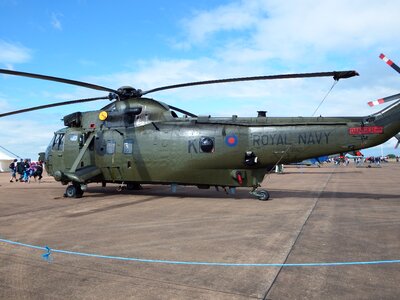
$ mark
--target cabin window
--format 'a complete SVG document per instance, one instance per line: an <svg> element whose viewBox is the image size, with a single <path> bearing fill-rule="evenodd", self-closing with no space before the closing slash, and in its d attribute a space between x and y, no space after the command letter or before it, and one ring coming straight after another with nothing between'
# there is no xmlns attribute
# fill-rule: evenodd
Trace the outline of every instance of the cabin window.
<svg viewBox="0 0 400 300"><path fill-rule="evenodd" d="M133 140L125 140L123 144L123 153L126 154L132 154L133 152Z"/></svg>
<svg viewBox="0 0 400 300"><path fill-rule="evenodd" d="M63 150L64 143L64 139L65 135L64 133L57 133L54 138L52 148L54 150Z"/></svg>
<svg viewBox="0 0 400 300"><path fill-rule="evenodd" d="M69 136L69 140L72 142L76 142L78 139L78 134L70 134Z"/></svg>
<svg viewBox="0 0 400 300"><path fill-rule="evenodd" d="M106 153L109 154L113 154L115 153L116 143L116 142L112 140L108 140L106 146Z"/></svg>

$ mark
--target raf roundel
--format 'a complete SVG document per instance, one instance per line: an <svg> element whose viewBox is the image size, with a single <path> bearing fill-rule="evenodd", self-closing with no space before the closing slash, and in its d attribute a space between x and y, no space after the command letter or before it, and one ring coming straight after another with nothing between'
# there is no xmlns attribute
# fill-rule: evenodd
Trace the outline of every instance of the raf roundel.
<svg viewBox="0 0 400 300"><path fill-rule="evenodd" d="M237 135L233 134L230 134L225 137L225 144L230 147L235 147L238 143L238 139Z"/></svg>

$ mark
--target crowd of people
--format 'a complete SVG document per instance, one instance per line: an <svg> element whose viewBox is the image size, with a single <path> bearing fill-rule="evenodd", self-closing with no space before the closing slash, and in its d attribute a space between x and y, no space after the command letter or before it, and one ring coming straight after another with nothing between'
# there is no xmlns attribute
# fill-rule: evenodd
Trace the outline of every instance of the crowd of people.
<svg viewBox="0 0 400 300"><path fill-rule="evenodd" d="M32 177L36 182L37 178L41 182L43 171L43 164L41 161L37 162L31 162L25 158L25 160L21 159L20 158L20 162L16 159L9 165L11 175L10 182L21 182L30 183Z"/></svg>

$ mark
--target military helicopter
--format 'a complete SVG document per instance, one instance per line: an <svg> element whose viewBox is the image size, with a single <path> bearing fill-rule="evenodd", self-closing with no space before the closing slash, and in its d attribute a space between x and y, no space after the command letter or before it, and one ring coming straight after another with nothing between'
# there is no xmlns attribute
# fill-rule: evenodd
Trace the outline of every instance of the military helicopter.
<svg viewBox="0 0 400 300"><path fill-rule="evenodd" d="M237 187L252 187L250 194L261 200L269 200L269 191L258 189L266 173L276 165L296 162L315 157L356 150L381 144L400 131L400 110L398 102L376 113L363 117L268 117L265 111L259 111L256 117L221 117L199 116L184 110L144 96L157 91L200 85L243 81L322 77L333 77L335 81L358 75L356 71L343 71L276 75L234 78L185 83L160 87L145 91L128 86L124 86L116 90L94 84L57 77L4 69L0 69L0 73L53 81L108 92L107 96L54 103L0 114L0 117L57 106L107 99L113 101L98 111L76 112L63 117L65 128L56 131L45 153L40 153L40 160L44 160L47 173L66 186L65 197L81 198L89 182L126 184L128 189L138 189L143 184L169 184L173 193L178 185L192 185L200 188L221 187L233 195ZM176 112L183 114L180 118Z"/></svg>

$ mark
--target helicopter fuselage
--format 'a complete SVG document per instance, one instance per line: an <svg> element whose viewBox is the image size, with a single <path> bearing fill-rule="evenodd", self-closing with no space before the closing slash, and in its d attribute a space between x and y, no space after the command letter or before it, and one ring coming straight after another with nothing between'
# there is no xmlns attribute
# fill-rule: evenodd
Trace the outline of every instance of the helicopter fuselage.
<svg viewBox="0 0 400 300"><path fill-rule="evenodd" d="M397 106L384 112L365 117L269 117L241 118L234 116L230 118L196 117L178 117L162 103L151 99L142 98L115 102L99 111L72 114L64 118L67 127L56 132L54 137L47 150L45 160L48 173L63 183L76 182L83 184L91 182L122 182L191 185L202 187L216 186L229 187L258 187L265 174L277 164L283 164L301 161L305 159L366 148L380 144L400 131L400 112Z"/></svg>

